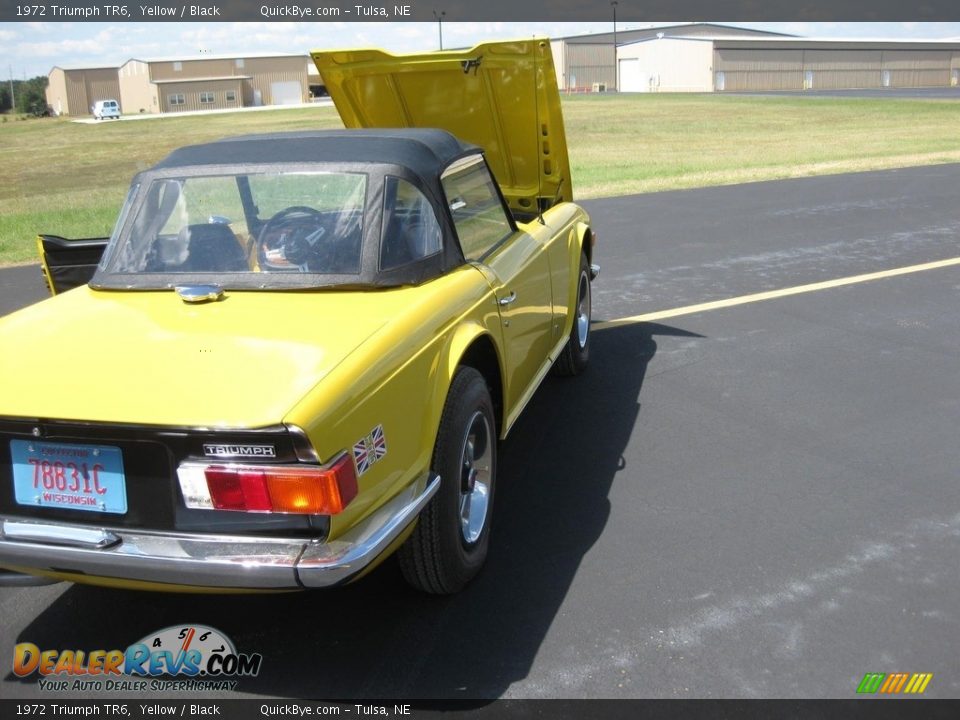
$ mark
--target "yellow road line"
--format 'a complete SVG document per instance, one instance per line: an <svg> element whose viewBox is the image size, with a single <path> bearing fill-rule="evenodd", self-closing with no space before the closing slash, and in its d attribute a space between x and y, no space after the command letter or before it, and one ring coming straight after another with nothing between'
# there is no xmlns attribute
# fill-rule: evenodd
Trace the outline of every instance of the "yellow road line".
<svg viewBox="0 0 960 720"><path fill-rule="evenodd" d="M644 322L648 322L778 298L833 288L941 268L960 265L960 257L853 276L752 294L634 316L599 322L592 325L592 330L598 330Z"/></svg>

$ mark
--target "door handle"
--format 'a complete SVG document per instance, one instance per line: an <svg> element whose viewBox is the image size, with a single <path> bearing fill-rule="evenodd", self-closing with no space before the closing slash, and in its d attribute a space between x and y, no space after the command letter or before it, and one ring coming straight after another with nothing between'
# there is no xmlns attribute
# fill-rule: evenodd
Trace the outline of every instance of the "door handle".
<svg viewBox="0 0 960 720"><path fill-rule="evenodd" d="M506 296L499 299L499 305L503 306L507 306L511 304L517 300L517 296L515 291L511 291L509 295Z"/></svg>

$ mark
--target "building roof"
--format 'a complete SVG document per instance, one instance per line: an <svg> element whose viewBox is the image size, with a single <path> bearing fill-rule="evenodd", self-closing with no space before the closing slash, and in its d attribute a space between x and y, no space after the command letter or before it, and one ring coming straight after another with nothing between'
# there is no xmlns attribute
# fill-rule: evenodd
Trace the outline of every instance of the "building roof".
<svg viewBox="0 0 960 720"><path fill-rule="evenodd" d="M664 39L700 42L710 42L736 47L759 46L769 46L779 48L813 46L823 48L860 48L865 46L878 49L931 48L942 48L947 49L960 48L960 39L904 39L882 38L814 38L792 37L734 37L722 35L697 35L693 36L675 35L664 35ZM618 44L620 46L634 45L657 41L660 37L647 37Z"/></svg>
<svg viewBox="0 0 960 720"><path fill-rule="evenodd" d="M117 70L118 66L112 66L108 65L104 66L93 66L67 65L54 65L48 73L48 75L53 72L53 70L59 69L65 72L87 71L102 70Z"/></svg>
<svg viewBox="0 0 960 720"><path fill-rule="evenodd" d="M719 31L714 34L720 37L731 37L735 35L745 37L763 37L788 38L796 36L773 32L713 23L686 23L667 25L652 25L648 27L618 30L616 36L618 44L631 43L646 38L656 37L658 32L675 36L702 30L707 31L713 29ZM606 32L555 38L570 44L608 44L613 42L614 32Z"/></svg>
<svg viewBox="0 0 960 720"><path fill-rule="evenodd" d="M48 73L48 77L57 68L66 72L79 71L104 70L116 70L134 61L146 63L173 62L187 62L209 60L266 59L273 58L302 58L306 63L309 59L309 55L305 53L259 52L257 53L227 54L210 54L204 53L193 55L172 56L164 57L134 57L130 58L119 65L108 65L91 67L79 65L54 65Z"/></svg>
<svg viewBox="0 0 960 720"><path fill-rule="evenodd" d="M262 59L267 58L302 58L306 61L309 56L305 53L273 52L261 52L257 53L244 53L222 54L203 53L191 55L148 57L133 57L127 60L124 65L132 61L137 61L147 63L172 62L188 62L210 60Z"/></svg>

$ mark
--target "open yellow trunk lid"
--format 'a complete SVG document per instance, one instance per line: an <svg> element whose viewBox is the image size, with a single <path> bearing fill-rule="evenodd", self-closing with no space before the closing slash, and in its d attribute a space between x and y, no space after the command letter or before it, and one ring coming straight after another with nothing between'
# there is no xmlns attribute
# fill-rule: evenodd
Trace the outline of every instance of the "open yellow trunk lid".
<svg viewBox="0 0 960 720"><path fill-rule="evenodd" d="M538 204L545 208L557 202L573 200L570 172L556 76L549 42L546 38L481 44L471 49L396 56L379 50L316 51L311 54L343 121L347 128L386 128L401 127L440 128L482 148L512 211L535 212Z"/></svg>

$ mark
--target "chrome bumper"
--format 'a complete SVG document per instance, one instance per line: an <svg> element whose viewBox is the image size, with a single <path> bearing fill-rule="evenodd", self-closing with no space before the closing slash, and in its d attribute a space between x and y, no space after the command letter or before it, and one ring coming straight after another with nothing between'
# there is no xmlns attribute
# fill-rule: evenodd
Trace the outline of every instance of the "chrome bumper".
<svg viewBox="0 0 960 720"><path fill-rule="evenodd" d="M329 542L294 539L252 538L248 536L215 536L138 532L120 528L93 528L0 517L0 566L46 573L79 574L94 577L209 588L267 590L331 587L345 582L368 566L412 523L439 488L441 478L431 474L424 490L417 492L420 483L414 483L345 534Z"/></svg>

